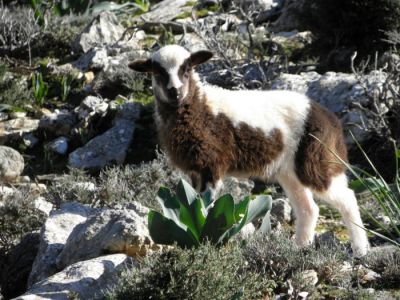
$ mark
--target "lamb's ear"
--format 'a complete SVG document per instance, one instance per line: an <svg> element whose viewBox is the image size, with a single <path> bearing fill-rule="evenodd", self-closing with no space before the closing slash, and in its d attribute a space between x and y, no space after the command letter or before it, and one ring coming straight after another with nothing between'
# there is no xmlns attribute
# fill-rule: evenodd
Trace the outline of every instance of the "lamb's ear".
<svg viewBox="0 0 400 300"><path fill-rule="evenodd" d="M138 72L152 72L153 70L152 63L151 59L139 59L131 62L129 62L128 66L129 68Z"/></svg>
<svg viewBox="0 0 400 300"><path fill-rule="evenodd" d="M209 51L205 50L201 50L191 54L190 58L191 64L192 66L196 66L209 60L213 55L213 53Z"/></svg>

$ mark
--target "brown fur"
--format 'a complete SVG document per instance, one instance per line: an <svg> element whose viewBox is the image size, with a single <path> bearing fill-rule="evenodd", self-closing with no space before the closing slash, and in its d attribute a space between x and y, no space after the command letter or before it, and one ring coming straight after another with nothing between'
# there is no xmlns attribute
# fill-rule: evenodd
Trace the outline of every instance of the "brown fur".
<svg viewBox="0 0 400 300"><path fill-rule="evenodd" d="M296 154L295 161L296 173L301 183L317 191L324 191L329 187L332 177L345 172L345 167L331 151L337 154L343 160L347 162L347 151L344 140L342 127L340 122L334 114L315 102L311 102L311 108L305 126L304 134L301 140ZM313 137L313 135L322 141L322 143Z"/></svg>
<svg viewBox="0 0 400 300"><path fill-rule="evenodd" d="M251 127L244 123L234 126L227 116L223 114L213 115L204 98L200 96L198 88L191 75L189 81L190 85L189 89L190 93L179 107L174 107L160 101L157 102L157 111L162 122L158 124L160 141L162 145L175 165L192 176L193 183L199 185L201 191L204 191L208 182L214 184L228 172L242 172L256 176L261 176L267 165L277 158L284 149L282 133L277 129L273 130L269 136L265 135L261 129Z"/></svg>

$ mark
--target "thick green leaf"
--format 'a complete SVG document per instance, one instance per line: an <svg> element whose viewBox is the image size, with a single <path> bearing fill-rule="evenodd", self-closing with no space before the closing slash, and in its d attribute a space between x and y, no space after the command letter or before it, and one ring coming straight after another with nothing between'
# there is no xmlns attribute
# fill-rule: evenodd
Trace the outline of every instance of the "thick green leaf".
<svg viewBox="0 0 400 300"><path fill-rule="evenodd" d="M235 204L235 211L234 213L235 217L235 221L236 223L241 221L245 215L249 204L250 198L251 197L245 197L244 199L237 204Z"/></svg>
<svg viewBox="0 0 400 300"><path fill-rule="evenodd" d="M190 231L186 231L179 226L172 220L165 217L158 212L154 211L150 211L148 215L148 226L150 235L154 242L159 244L170 245L174 244L176 242L180 247L185 248L189 248L200 245L197 241L192 235Z"/></svg>
<svg viewBox="0 0 400 300"><path fill-rule="evenodd" d="M249 201L249 196L242 201L248 201L248 205L245 213L240 223L235 225L228 231L227 231L221 239L221 243L224 243L237 233L247 224L251 222L255 219L260 217L267 213L272 207L272 197L268 195L257 195L255 198ZM264 225L267 226L267 224Z"/></svg>
<svg viewBox="0 0 400 300"><path fill-rule="evenodd" d="M270 213L272 212L268 211L265 215L263 219L260 227L259 230L263 235L270 233L271 229Z"/></svg>
<svg viewBox="0 0 400 300"><path fill-rule="evenodd" d="M211 192L208 188L202 195L202 198L205 208L208 208L213 202L213 200L211 196Z"/></svg>
<svg viewBox="0 0 400 300"><path fill-rule="evenodd" d="M200 239L201 241L208 240L214 243L219 243L222 237L228 229L229 230L235 223L234 210L234 201L231 195L224 195L215 201L214 205L208 212Z"/></svg>
<svg viewBox="0 0 400 300"><path fill-rule="evenodd" d="M245 224L247 224L260 217L266 215L264 214L272 208L272 197L269 195L257 195L256 197L249 202L248 211L246 222Z"/></svg>
<svg viewBox="0 0 400 300"><path fill-rule="evenodd" d="M164 187L160 187L156 198L162 208L164 216L172 220L180 226L183 227L181 226L180 215L180 207L181 205L179 201L171 192L168 188Z"/></svg>
<svg viewBox="0 0 400 300"><path fill-rule="evenodd" d="M186 180L181 179L178 184L177 189L177 195L179 199L179 201L187 207L188 207L195 201L198 196L198 194L190 184L185 181Z"/></svg>
<svg viewBox="0 0 400 300"><path fill-rule="evenodd" d="M187 226L189 229L198 241L200 238L201 226L199 229L197 223L199 222L195 219L198 217L201 218L201 216L197 216L194 212L193 214L190 208L185 207L187 206L181 205L180 210L180 220L183 224Z"/></svg>

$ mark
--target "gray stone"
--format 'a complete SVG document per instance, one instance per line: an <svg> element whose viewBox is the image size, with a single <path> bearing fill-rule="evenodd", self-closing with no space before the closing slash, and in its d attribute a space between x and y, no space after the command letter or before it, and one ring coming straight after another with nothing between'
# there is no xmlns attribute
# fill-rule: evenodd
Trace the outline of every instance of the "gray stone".
<svg viewBox="0 0 400 300"><path fill-rule="evenodd" d="M0 144L5 143L12 139L20 139L24 134L36 131L39 125L39 120L32 119L27 117L22 118L12 119L0 123Z"/></svg>
<svg viewBox="0 0 400 300"><path fill-rule="evenodd" d="M289 223L292 219L291 215L292 211L292 208L290 204L288 199L284 198L280 198L275 200L274 200L272 204L271 215L275 217L279 222L285 222Z"/></svg>
<svg viewBox="0 0 400 300"><path fill-rule="evenodd" d="M360 84L354 74L350 74L330 72L321 75L315 72L302 73L297 75L291 74L283 74L272 82L272 89L287 90L293 90L305 94L338 115L344 125L346 140L349 144L355 144L348 131L352 131L358 141L363 142L368 136L368 132L373 124L369 124L369 119L364 110L354 107L354 103L364 105L370 102L368 95L380 92L387 76L383 73L374 71L369 74L364 75ZM382 107L383 112L386 109Z"/></svg>
<svg viewBox="0 0 400 300"><path fill-rule="evenodd" d="M58 154L63 155L67 154L68 148L68 142L69 142L68 138L64 137L60 137L50 142L46 145L46 148Z"/></svg>
<svg viewBox="0 0 400 300"><path fill-rule="evenodd" d="M254 186L254 182L252 180L246 179L240 179L233 177L227 177L226 179L225 177L223 184L224 184L222 189L219 194L222 195L227 194L231 194L235 201L236 202L243 200L246 196L250 195L252 190Z"/></svg>
<svg viewBox="0 0 400 300"><path fill-rule="evenodd" d="M60 209L51 211L49 218L46 221L41 230L40 243L39 250L33 265L31 274L29 275L28 286L29 286L50 276L59 271L56 265L56 259L62 250L70 234L76 225L82 222L84 222L93 210L90 208L77 203L67 203L62 205Z"/></svg>
<svg viewBox="0 0 400 300"><path fill-rule="evenodd" d="M5 146L0 146L0 181L14 181L22 174L24 167L24 160L21 154L17 151L12 148Z"/></svg>
<svg viewBox="0 0 400 300"><path fill-rule="evenodd" d="M116 125L104 133L90 140L87 144L71 153L70 152L68 163L71 167L90 170L98 170L106 166L117 164L122 164L125 160L129 146L132 142L135 125L133 122L125 120L119 120Z"/></svg>
<svg viewBox="0 0 400 300"><path fill-rule="evenodd" d="M141 210L131 209L109 209L103 210L91 216L84 222L75 227L68 239L65 246L57 259L57 267L61 269L76 262L97 257L104 253L124 253L133 257L142 257L153 250L159 249L159 247L153 243L150 237L147 226L147 213L143 213L143 207Z"/></svg>
<svg viewBox="0 0 400 300"><path fill-rule="evenodd" d="M0 111L0 122L8 120L9 116L7 113L3 112Z"/></svg>
<svg viewBox="0 0 400 300"><path fill-rule="evenodd" d="M129 267L132 267L137 265L133 259L124 254L115 254L98 257L90 260L79 262L70 266L58 273L35 284L23 295L17 298L22 300L41 299L68 300L76 296L80 299L104 299L104 293L116 283L121 273Z"/></svg>
<svg viewBox="0 0 400 300"><path fill-rule="evenodd" d="M22 140L25 146L29 148L33 148L34 147L39 143L39 139L32 133L26 133L28 134L24 134Z"/></svg>
<svg viewBox="0 0 400 300"><path fill-rule="evenodd" d="M44 115L40 120L39 128L47 132L52 133L58 136L69 135L72 129L78 123L78 119L76 115L72 112L67 110L60 110L56 109L55 111L49 114Z"/></svg>
<svg viewBox="0 0 400 300"><path fill-rule="evenodd" d="M80 120L86 120L92 117L97 114L97 115L104 116L108 109L108 104L105 100L98 97L92 96L88 96L81 102L80 106L75 110Z"/></svg>
<svg viewBox="0 0 400 300"><path fill-rule="evenodd" d="M138 21L144 21L142 20L153 22L159 22L157 23L165 22L173 21L175 17L183 13L187 12L191 12L192 8L191 6L187 6L187 0L164 0L154 5L150 11L135 18Z"/></svg>
<svg viewBox="0 0 400 300"><path fill-rule="evenodd" d="M302 10L304 4L304 0L285 0L282 8L280 17L276 21L272 23L270 27L274 32L287 31L299 30L303 30L302 22L298 12Z"/></svg>
<svg viewBox="0 0 400 300"><path fill-rule="evenodd" d="M92 22L84 29L82 33L78 35L74 42L74 48L78 51L86 53L87 52L94 47L117 42L122 36L124 32L124 27L120 25L116 16L116 15L110 12L102 12L92 20Z"/></svg>

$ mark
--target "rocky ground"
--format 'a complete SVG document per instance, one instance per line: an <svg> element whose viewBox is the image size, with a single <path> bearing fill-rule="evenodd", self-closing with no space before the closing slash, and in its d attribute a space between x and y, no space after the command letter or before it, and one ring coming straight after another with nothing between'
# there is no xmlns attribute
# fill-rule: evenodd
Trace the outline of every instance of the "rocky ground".
<svg viewBox="0 0 400 300"><path fill-rule="evenodd" d="M103 299L122 299L112 292L119 289L119 283L134 278L147 278L148 273L130 273L126 270L153 269L148 257L159 256L169 249L153 243L147 228L148 208L159 209L154 196L161 184L174 188L183 174L169 166L167 159L158 149L153 117L153 100L149 77L128 70L129 60L147 56L160 46L176 42L190 50L211 49L217 54L212 61L197 68L203 82L231 89L282 89L302 92L332 110L343 122L351 155L357 164L361 161L351 131L358 142L364 145L376 140L377 117L388 111L396 95L389 90L380 106L366 109L371 103L371 95L381 94L391 75L379 68L364 74L353 72L343 73L332 71L317 73L317 63L305 52L313 38L311 32L296 30L301 27L294 11L298 1L260 1L255 8L250 3L239 10L227 2L223 12L218 2L210 1L163 0L150 6L150 10L134 16L114 11L105 11L86 16L49 17L49 27L40 29L26 8L1 7L0 28L18 28L18 17L24 13L37 39L18 41L27 29L7 40L3 38L0 51L5 54L0 60L0 235L0 298L34 299ZM371 234L374 249L367 258L354 259L349 250L348 237L336 212L322 205L316 244L308 254L292 245L293 219L289 203L278 187L268 187L258 182L228 178L222 193L231 193L237 201L252 192L271 192L274 198L272 213L273 233L271 237L249 238L248 247L231 250L243 259L241 263L264 267L263 271L254 267L252 273L265 278L260 281L266 290L248 298L304 299L309 298L373 298L387 299L400 297L400 251ZM388 222L369 196L359 202L378 219ZM380 159L383 171L392 158L381 153L376 155ZM319 260L318 249L329 249L326 260ZM174 249L182 258L189 254ZM225 250L214 250L224 258ZM260 238L267 247L261 251ZM246 291L248 283L241 283Z"/></svg>

